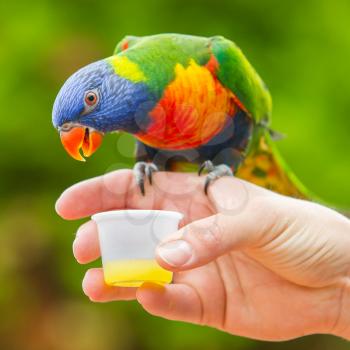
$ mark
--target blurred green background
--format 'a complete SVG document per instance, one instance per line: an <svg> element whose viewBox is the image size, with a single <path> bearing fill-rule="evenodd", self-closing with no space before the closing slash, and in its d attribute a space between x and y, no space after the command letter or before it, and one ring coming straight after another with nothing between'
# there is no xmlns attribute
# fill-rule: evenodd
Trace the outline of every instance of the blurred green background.
<svg viewBox="0 0 350 350"><path fill-rule="evenodd" d="M93 305L81 292L81 282L85 269L74 261L71 252L71 244L79 222L63 222L54 211L55 200L64 189L77 181L104 173L109 169L131 165L132 141L129 137L109 136L97 154L83 165L67 157L51 124L51 110L56 93L66 78L81 66L111 54L116 43L126 34L146 35L164 32L176 32L209 36L220 34L237 42L270 88L274 102L273 128L289 136L278 143L281 152L297 175L312 191L333 205L350 208L350 97L350 2L346 0L325 1L321 0L290 1L204 0L92 1L61 1L0 2L0 156L0 350L44 350L170 349L307 349L311 348L341 350L350 346L341 340L328 336L314 336L290 342L274 344L247 340L206 328L162 320L148 315L134 301Z"/></svg>

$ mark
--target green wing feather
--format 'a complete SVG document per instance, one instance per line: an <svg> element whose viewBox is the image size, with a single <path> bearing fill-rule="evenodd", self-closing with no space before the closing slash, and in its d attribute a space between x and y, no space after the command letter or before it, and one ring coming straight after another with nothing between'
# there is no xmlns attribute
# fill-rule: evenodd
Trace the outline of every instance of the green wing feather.
<svg viewBox="0 0 350 350"><path fill-rule="evenodd" d="M234 43L220 36L216 36L211 38L212 51L216 58L219 64L219 68L217 72L218 79L235 94L247 110L252 118L257 123L263 122L267 124L271 118L272 103L270 94L266 86L242 52Z"/></svg>

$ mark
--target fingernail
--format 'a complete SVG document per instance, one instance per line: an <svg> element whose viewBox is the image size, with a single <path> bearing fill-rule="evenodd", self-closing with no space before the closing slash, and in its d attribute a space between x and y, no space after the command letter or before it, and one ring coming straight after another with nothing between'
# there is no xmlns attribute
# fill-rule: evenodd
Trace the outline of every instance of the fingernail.
<svg viewBox="0 0 350 350"><path fill-rule="evenodd" d="M77 243L77 236L73 241L72 246L73 254L75 257L75 253L78 241Z"/></svg>
<svg viewBox="0 0 350 350"><path fill-rule="evenodd" d="M56 214L57 213L60 217L59 208L60 200L61 196L56 200L55 207Z"/></svg>
<svg viewBox="0 0 350 350"><path fill-rule="evenodd" d="M172 266L181 266L188 262L192 256L192 248L189 243L183 240L174 240L176 241L171 241L163 244L158 247L157 252L160 258L168 264Z"/></svg>
<svg viewBox="0 0 350 350"><path fill-rule="evenodd" d="M75 235L73 242L73 246L79 238L79 233L80 229L79 228L75 234Z"/></svg>
<svg viewBox="0 0 350 350"><path fill-rule="evenodd" d="M75 234L75 235L72 245L73 254L76 259L77 259L76 256L75 251L76 253L76 248L78 244L80 232L80 230L81 232L80 227Z"/></svg>
<svg viewBox="0 0 350 350"><path fill-rule="evenodd" d="M80 226L76 232L75 235L75 239L79 238L80 235L82 230L82 226Z"/></svg>

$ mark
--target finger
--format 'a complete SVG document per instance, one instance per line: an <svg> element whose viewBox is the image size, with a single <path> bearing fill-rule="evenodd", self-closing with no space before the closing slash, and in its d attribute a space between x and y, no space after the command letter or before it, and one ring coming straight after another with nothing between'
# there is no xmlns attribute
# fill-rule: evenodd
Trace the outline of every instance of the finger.
<svg viewBox="0 0 350 350"><path fill-rule="evenodd" d="M153 315L163 317L172 320L179 320L194 323L201 323L203 310L202 309L202 303L198 294L191 286L183 284L172 284L164 286L149 283L145 283L136 291L136 297L138 301L146 311Z"/></svg>
<svg viewBox="0 0 350 350"><path fill-rule="evenodd" d="M114 209L120 209L125 207L126 194L130 188L133 177L131 170L118 170L99 177L83 181L65 190L56 202L56 210L59 215L66 219L75 219L92 215L98 212Z"/></svg>
<svg viewBox="0 0 350 350"><path fill-rule="evenodd" d="M82 287L84 292L89 298L92 302L105 302L121 300L134 300L136 296L136 288L122 287L115 287L106 285L104 281L103 272L102 268L95 268L93 269L89 269L86 273L82 283Z"/></svg>
<svg viewBox="0 0 350 350"><path fill-rule="evenodd" d="M220 212L226 215L233 216L243 212L246 208L257 200L266 197L277 196L277 194L273 192L238 178L234 177L222 177L209 186L208 195L210 200L217 212Z"/></svg>
<svg viewBox="0 0 350 350"><path fill-rule="evenodd" d="M171 239L161 243L157 248L156 252L158 263L167 269L174 271L185 270L203 265L232 250L240 250L251 249L259 245L259 244L266 235L277 235L278 225L276 225L279 211L275 209L281 205L274 200L274 205L269 196L253 196L251 192L249 200L246 205L242 210L231 215L229 211L196 221L184 227L174 234ZM234 192L226 188L226 196L233 196Z"/></svg>
<svg viewBox="0 0 350 350"><path fill-rule="evenodd" d="M163 172L154 174L153 185L151 186L147 181L145 185L146 196L142 195L135 181L132 170L118 170L99 177L81 182L67 189L56 202L56 210L59 215L66 219L76 219L93 215L98 212L116 209L125 209L127 205L129 209L165 209L169 210L173 208L175 199L181 201L184 196L188 198L187 194L195 192L200 194L198 187L202 179L192 174L172 173Z"/></svg>
<svg viewBox="0 0 350 350"><path fill-rule="evenodd" d="M100 257L100 250L96 223L93 221L89 221L85 223L78 229L76 237L73 243L73 254L77 261L81 264L85 264L94 261Z"/></svg>

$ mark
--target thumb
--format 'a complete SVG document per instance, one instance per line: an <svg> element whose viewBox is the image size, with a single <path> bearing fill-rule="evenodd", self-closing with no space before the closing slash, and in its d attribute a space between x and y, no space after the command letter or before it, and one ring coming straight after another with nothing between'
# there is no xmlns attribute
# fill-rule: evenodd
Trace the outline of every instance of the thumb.
<svg viewBox="0 0 350 350"><path fill-rule="evenodd" d="M274 210L269 210L269 204L270 200L268 196L264 196L251 201L242 212L231 215L224 213L220 213L191 223L184 227L172 236L171 240L163 242L157 247L156 253L159 264L165 268L170 270L177 271L191 269L203 265L232 250L242 250L256 247L263 238L266 233L273 234L274 218Z"/></svg>

